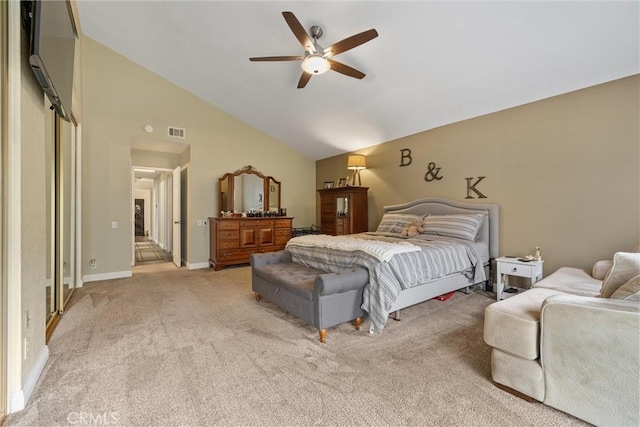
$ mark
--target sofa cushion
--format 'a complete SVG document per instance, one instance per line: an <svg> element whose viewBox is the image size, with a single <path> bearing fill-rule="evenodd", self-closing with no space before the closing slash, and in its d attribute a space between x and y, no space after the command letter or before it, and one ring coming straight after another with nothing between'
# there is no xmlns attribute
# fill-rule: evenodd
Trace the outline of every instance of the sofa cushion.
<svg viewBox="0 0 640 427"><path fill-rule="evenodd" d="M592 277L599 280L604 280L604 279L610 271L613 264L613 260L600 260L595 263L592 269Z"/></svg>
<svg viewBox="0 0 640 427"><path fill-rule="evenodd" d="M634 277L640 274L640 254L638 253L617 252L614 256L613 261L613 265L602 283L601 293L600 293L603 298L608 298L621 286Z"/></svg>
<svg viewBox="0 0 640 427"><path fill-rule="evenodd" d="M593 278L586 272L580 269L569 267L562 267L555 272L536 283L531 287L536 288L543 288L556 290L576 295L583 296L594 297L599 295L602 285L602 281Z"/></svg>
<svg viewBox="0 0 640 427"><path fill-rule="evenodd" d="M610 299L618 299L634 301L640 301L640 274L628 281L619 288L611 295Z"/></svg>
<svg viewBox="0 0 640 427"><path fill-rule="evenodd" d="M522 293L491 304L485 310L484 339L487 344L509 354L531 360L539 358L539 325L541 306L544 300L550 296L564 293L556 290L543 288L533 288Z"/></svg>

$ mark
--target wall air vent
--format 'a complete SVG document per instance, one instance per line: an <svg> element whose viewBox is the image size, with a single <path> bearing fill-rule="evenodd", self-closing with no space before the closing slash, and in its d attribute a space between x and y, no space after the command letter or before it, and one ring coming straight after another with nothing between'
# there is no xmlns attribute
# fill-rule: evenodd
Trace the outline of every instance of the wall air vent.
<svg viewBox="0 0 640 427"><path fill-rule="evenodd" d="M185 129L173 127L168 127L168 134L170 137L174 137L184 139L185 137Z"/></svg>

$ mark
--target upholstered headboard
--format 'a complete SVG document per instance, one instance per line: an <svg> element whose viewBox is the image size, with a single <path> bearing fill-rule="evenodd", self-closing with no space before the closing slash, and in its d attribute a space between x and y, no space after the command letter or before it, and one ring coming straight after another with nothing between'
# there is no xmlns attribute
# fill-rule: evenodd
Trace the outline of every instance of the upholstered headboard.
<svg viewBox="0 0 640 427"><path fill-rule="evenodd" d="M499 207L495 204L491 204L471 203L436 197L427 197L405 203L396 205L384 206L383 213L403 213L419 215L424 215L431 214L436 215L462 213L486 213L487 219L483 222L478 235L478 241L488 243L490 257L494 259L499 257Z"/></svg>

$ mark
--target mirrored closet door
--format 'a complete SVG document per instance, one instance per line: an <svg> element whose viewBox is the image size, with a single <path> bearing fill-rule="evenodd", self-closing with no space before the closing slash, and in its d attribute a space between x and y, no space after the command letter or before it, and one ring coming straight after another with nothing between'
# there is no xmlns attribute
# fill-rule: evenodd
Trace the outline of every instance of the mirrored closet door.
<svg viewBox="0 0 640 427"><path fill-rule="evenodd" d="M48 221L48 276L46 294L46 313L47 325L46 336L48 340L71 297L75 288L76 281L75 272L75 244L76 226L75 207L76 171L76 148L77 126L73 117L69 122L61 119L52 111L47 114L46 133L47 144L45 161L50 184L47 188L47 196L50 201L47 215Z"/></svg>

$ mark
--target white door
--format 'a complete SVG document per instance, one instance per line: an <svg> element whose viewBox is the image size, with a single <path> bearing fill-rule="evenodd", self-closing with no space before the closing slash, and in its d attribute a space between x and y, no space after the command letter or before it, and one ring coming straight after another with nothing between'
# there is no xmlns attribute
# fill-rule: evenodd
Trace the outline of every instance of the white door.
<svg viewBox="0 0 640 427"><path fill-rule="evenodd" d="M181 264L181 206L180 202L181 198L180 192L181 188L180 177L181 179L181 168L177 167L173 172L172 209L173 226L172 247L173 261L179 268Z"/></svg>

